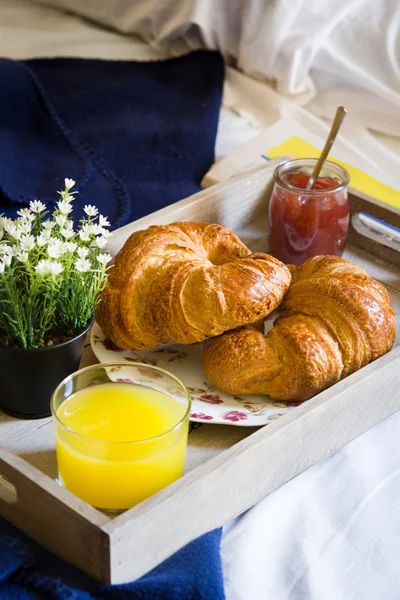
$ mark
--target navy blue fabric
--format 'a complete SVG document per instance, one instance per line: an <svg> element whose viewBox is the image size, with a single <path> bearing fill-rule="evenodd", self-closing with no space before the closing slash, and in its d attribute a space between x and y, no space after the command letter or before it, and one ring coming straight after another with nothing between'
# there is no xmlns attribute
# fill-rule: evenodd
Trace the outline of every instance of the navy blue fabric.
<svg viewBox="0 0 400 600"><path fill-rule="evenodd" d="M115 586L100 584L64 562L19 532L11 525L0 519L0 531L5 534L0 536L0 600L224 600L221 565L219 549L220 545L221 530L216 530L197 539L143 577L131 583Z"/></svg>
<svg viewBox="0 0 400 600"><path fill-rule="evenodd" d="M221 54L209 51L197 51L185 56L165 61L147 62L129 62L63 58L20 61L0 59L0 212L13 216L19 208L36 198L51 205L56 199L55 192L62 188L64 176L75 179L80 193L75 203L74 218L80 218L84 204L95 204L103 214L108 215L114 228L139 218L198 191L201 179L214 160L214 149L222 92L224 69Z"/></svg>

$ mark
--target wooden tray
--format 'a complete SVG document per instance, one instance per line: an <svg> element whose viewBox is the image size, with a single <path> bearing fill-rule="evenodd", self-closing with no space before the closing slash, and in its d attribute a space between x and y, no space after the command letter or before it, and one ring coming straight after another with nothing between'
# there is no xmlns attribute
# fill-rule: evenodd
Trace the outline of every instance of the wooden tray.
<svg viewBox="0 0 400 600"><path fill-rule="evenodd" d="M3 414L0 418L0 514L57 554L99 580L114 583L128 582L142 575L196 537L221 525L250 507L266 495L300 473L328 456L400 408L400 348L395 348L388 354L261 429L216 425L203 425L190 432L186 475L181 479L139 505L112 519L83 502L55 482L56 464L51 420L19 421ZM272 167L266 166L226 183L208 189L121 229L114 236L114 250L118 250L132 231L154 224L164 224L179 220L218 222L232 229L255 251L266 251L267 209ZM350 244L345 256L362 267L387 286L391 294L396 315L400 315L400 270L395 264L376 259L375 249L370 253ZM370 204L366 199L357 199L357 210L369 211ZM95 361L89 346L84 356L86 364ZM368 240L361 243L368 249Z"/></svg>

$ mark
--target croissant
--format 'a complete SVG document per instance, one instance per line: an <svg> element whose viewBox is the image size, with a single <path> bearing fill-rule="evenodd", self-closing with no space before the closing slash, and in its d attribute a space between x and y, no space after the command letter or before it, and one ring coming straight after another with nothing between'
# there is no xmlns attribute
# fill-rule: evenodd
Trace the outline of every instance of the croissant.
<svg viewBox="0 0 400 600"><path fill-rule="evenodd" d="M293 276L293 282L283 302L283 312L276 320L271 330L265 335L251 326L226 333L206 343L203 355L203 364L209 380L219 389L230 394L264 394L276 399L301 401L309 398L389 351L393 344L396 335L394 315L387 290L363 270L341 258L330 256L318 256L307 261L299 268L289 265Z"/></svg>
<svg viewBox="0 0 400 600"><path fill-rule="evenodd" d="M215 224L178 222L167 226L152 226L146 230L134 232L117 255L96 313L96 319L106 336L120 348L131 349L146 349L170 342L186 344L198 342L239 326L251 323L267 315L279 305L290 284L291 276L289 269L281 262L267 254L253 254L231 230Z"/></svg>

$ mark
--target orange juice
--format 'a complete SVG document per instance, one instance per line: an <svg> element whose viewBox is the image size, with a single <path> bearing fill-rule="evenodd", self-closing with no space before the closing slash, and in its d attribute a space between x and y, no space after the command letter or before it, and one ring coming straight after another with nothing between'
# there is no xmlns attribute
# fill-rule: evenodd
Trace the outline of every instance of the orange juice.
<svg viewBox="0 0 400 600"><path fill-rule="evenodd" d="M121 510L135 505L183 475L187 438L188 419L183 420L185 408L174 398L152 388L130 383L105 383L88 387L72 395L57 408L57 417L65 427L56 422L56 446L59 478L66 488L90 504L98 508Z"/></svg>

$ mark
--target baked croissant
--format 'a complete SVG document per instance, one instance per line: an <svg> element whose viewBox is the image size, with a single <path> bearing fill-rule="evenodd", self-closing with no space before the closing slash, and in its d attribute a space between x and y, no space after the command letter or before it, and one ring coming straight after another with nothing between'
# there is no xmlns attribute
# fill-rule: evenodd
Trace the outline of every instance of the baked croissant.
<svg viewBox="0 0 400 600"><path fill-rule="evenodd" d="M207 343L203 355L204 368L211 383L221 390L231 394L265 394L275 399L301 401L309 398L389 351L394 342L396 333L394 316L389 295L386 289L363 270L343 259L333 256L318 256L307 261L299 268L289 265L293 275L293 282L283 302L283 312L276 320L271 330L265 335L251 327L228 332Z"/></svg>
<svg viewBox="0 0 400 600"><path fill-rule="evenodd" d="M131 349L149 349L168 342L187 344L198 342L239 326L251 323L267 315L279 305L290 284L291 276L289 269L281 262L267 254L253 254L232 231L216 224L178 222L167 226L152 226L146 230L134 232L117 255L96 314L96 319L106 336L120 348Z"/></svg>

